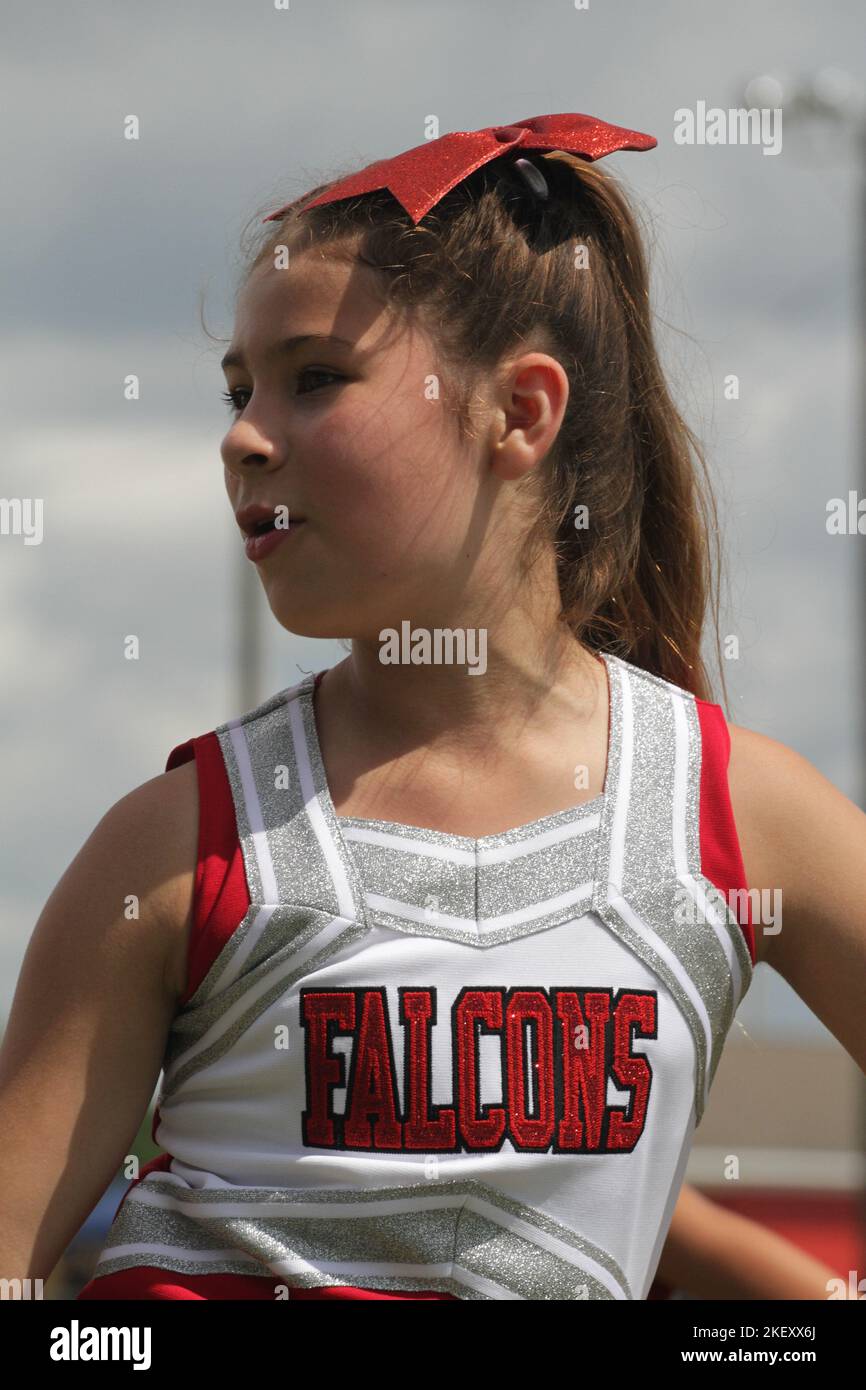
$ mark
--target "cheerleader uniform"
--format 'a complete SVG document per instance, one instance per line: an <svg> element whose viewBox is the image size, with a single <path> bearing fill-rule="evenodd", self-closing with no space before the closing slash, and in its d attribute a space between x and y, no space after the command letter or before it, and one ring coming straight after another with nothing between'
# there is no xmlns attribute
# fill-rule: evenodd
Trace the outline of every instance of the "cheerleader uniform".
<svg viewBox="0 0 866 1390"><path fill-rule="evenodd" d="M611 708L604 791L593 800L504 832L475 839L391 822L337 815L328 788L314 716L312 673L243 716L174 748L165 768L196 759L200 805L199 852L187 984L167 1041L152 1137L165 1152L147 1165L120 1202L94 1274L78 1298L611 1299L647 1299L726 1035L756 964L752 920L731 895L747 889L728 787L729 731L721 708L610 653L604 655Z"/></svg>

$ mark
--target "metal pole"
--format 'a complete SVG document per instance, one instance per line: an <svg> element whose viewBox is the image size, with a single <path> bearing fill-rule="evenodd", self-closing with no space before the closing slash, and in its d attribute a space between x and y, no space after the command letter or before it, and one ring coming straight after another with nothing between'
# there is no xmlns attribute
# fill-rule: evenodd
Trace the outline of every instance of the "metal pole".
<svg viewBox="0 0 866 1390"><path fill-rule="evenodd" d="M248 712L262 701L262 670L263 662L261 625L261 583L256 569L239 548L235 562L239 569L236 587L236 613L237 631L234 683L237 715Z"/></svg>

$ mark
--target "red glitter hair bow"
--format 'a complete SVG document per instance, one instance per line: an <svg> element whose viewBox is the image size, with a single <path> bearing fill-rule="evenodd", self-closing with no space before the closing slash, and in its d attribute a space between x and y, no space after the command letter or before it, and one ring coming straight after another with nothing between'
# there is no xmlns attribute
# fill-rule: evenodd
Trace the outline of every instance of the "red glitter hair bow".
<svg viewBox="0 0 866 1390"><path fill-rule="evenodd" d="M658 145L655 137L574 112L537 116L508 125L448 133L388 159L377 161L341 180L307 204L303 210L381 189L388 189L416 224L443 196L481 166L508 151L564 151L594 161L620 149L645 151ZM266 222L282 216L293 204L289 203L262 220Z"/></svg>

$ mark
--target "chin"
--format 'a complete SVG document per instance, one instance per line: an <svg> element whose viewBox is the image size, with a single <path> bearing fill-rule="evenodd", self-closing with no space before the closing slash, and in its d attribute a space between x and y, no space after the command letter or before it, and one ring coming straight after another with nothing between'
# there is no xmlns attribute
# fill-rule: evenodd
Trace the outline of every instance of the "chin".
<svg viewBox="0 0 866 1390"><path fill-rule="evenodd" d="M272 613L282 628L296 636L330 640L345 638L347 627L351 626L348 616L344 611L326 611L313 602L307 605L282 602L270 604Z"/></svg>

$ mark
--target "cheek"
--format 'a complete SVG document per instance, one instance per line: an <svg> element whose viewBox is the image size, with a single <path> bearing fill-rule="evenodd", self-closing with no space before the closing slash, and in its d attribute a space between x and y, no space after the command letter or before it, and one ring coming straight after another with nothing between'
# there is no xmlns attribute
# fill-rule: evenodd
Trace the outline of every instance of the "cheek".
<svg viewBox="0 0 866 1390"><path fill-rule="evenodd" d="M467 523L474 496L472 464L444 424L438 403L401 401L396 409L388 401L384 406L353 408L348 401L345 409L337 407L307 441L313 469L306 494L330 531L353 540L356 547L370 545L395 553L407 545L440 549L449 536L459 544L461 525Z"/></svg>

